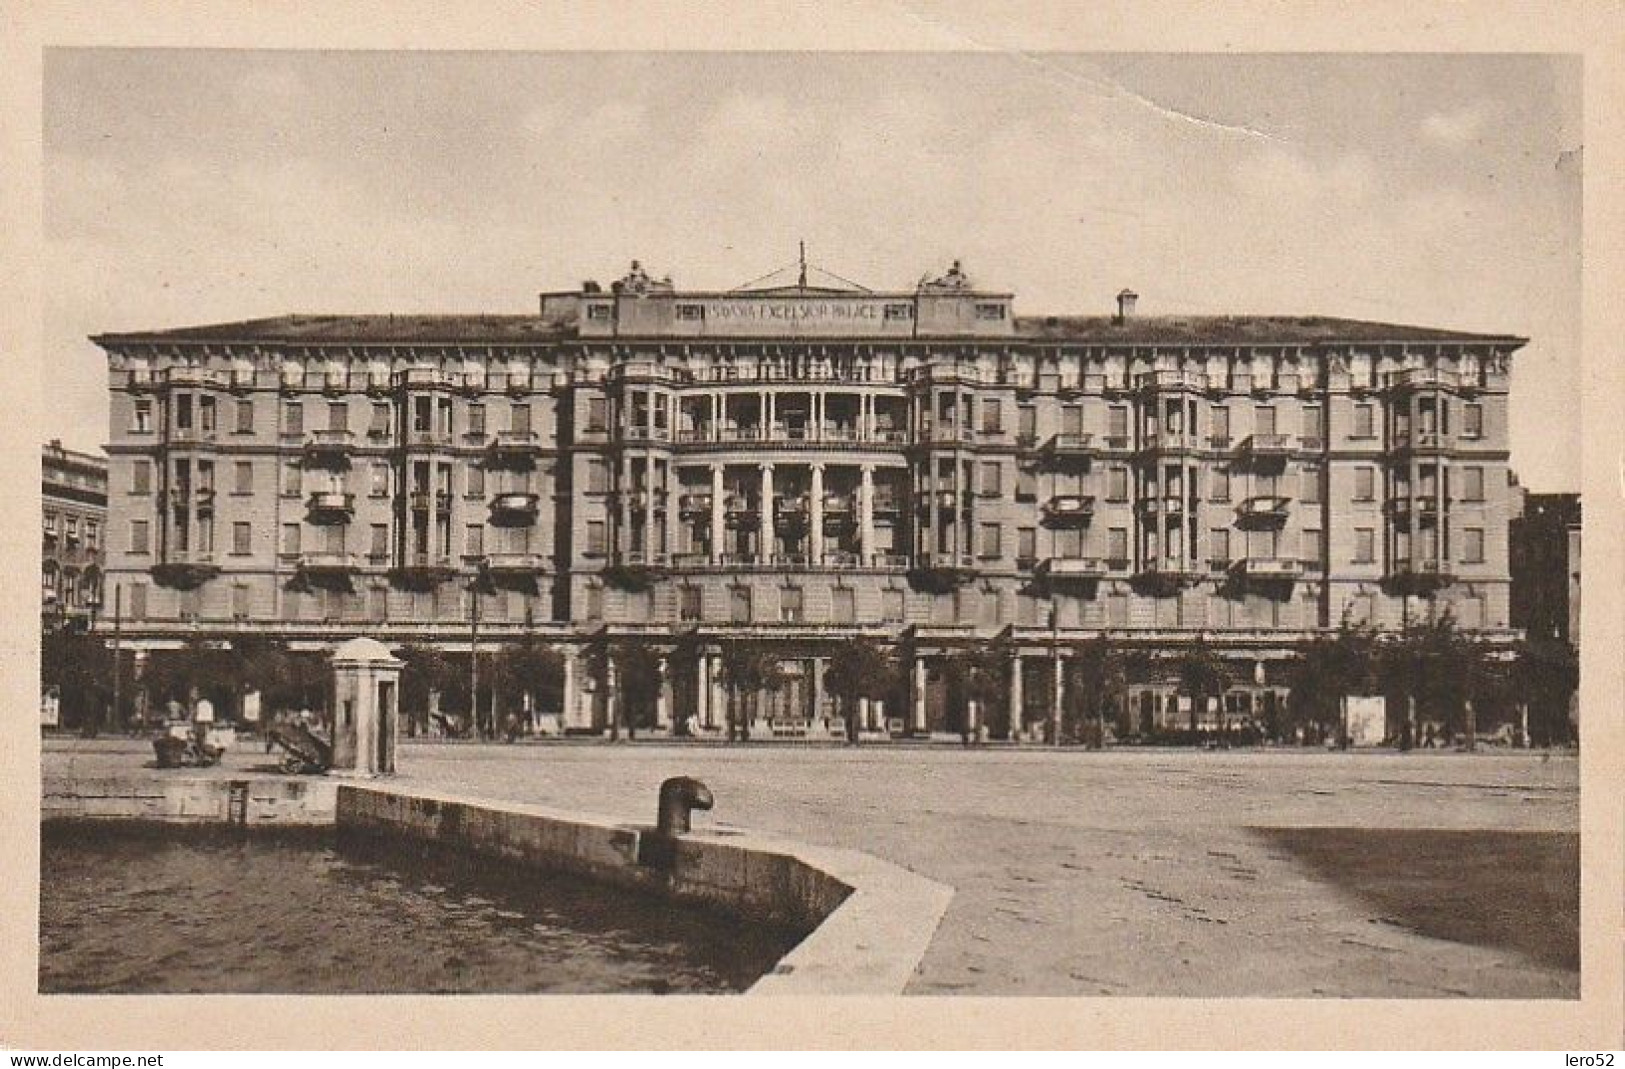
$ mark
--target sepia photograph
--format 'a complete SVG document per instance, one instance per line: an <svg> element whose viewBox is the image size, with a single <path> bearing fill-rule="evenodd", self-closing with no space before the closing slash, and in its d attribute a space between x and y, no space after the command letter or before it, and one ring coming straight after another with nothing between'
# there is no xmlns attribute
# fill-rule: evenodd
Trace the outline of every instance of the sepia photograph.
<svg viewBox="0 0 1625 1069"><path fill-rule="evenodd" d="M1383 1000L1577 1008L1583 985L1581 739L1592 740L1581 685L1582 519L1584 62L1573 52L1093 52L1079 39L1067 51L509 50L51 45L39 57L41 405L24 463L41 464L38 629L38 913L32 991L69 1009L95 995L471 996L699 996L694 1013L739 998L995 999L1121 1000Z"/></svg>

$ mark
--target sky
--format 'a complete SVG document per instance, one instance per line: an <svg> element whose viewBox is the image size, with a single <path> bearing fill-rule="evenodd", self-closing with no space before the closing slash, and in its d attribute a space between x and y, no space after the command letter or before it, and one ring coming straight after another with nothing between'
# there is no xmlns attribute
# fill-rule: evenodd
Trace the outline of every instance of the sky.
<svg viewBox="0 0 1625 1069"><path fill-rule="evenodd" d="M60 389L47 434L84 449L108 439L103 356L86 336L293 313L532 312L538 292L620 277L632 259L688 288L731 288L793 261L803 239L813 263L872 288L906 288L958 258L979 286L1015 292L1018 314L1105 314L1123 286L1140 293L1140 314L1319 314L1528 336L1512 373L1512 464L1525 485L1537 490L1579 489L1581 69L1577 58L1499 55L1212 55L1001 53L480 53L53 49L46 55L44 117L47 374Z"/></svg>

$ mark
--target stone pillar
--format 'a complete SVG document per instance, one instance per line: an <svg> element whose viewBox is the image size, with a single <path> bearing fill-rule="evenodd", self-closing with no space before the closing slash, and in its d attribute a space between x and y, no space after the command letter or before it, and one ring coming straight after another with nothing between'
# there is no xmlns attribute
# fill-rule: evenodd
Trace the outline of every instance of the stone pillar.
<svg viewBox="0 0 1625 1069"><path fill-rule="evenodd" d="M720 464L712 464L711 469L711 511L710 515L711 561L714 565L720 563L726 540L726 530L724 488L724 467Z"/></svg>
<svg viewBox="0 0 1625 1069"><path fill-rule="evenodd" d="M824 716L824 684L825 658L815 657L812 661L813 673L813 704L812 719L816 720Z"/></svg>
<svg viewBox="0 0 1625 1069"><path fill-rule="evenodd" d="M580 706L579 681L577 673L577 654L574 647L566 647L563 652L563 675L564 675L561 717L561 729L567 729L579 726Z"/></svg>
<svg viewBox="0 0 1625 1069"><path fill-rule="evenodd" d="M697 657L696 682L696 714L702 727L711 727L714 723L712 684L711 659L708 654L702 653Z"/></svg>
<svg viewBox="0 0 1625 1069"><path fill-rule="evenodd" d="M712 442L720 441L724 424L725 408L722 393L712 393L712 417L709 437Z"/></svg>
<svg viewBox="0 0 1625 1069"><path fill-rule="evenodd" d="M334 678L333 743L333 772L340 775L368 777L394 774L398 731L399 676L403 665L381 642L359 636L340 645L331 657Z"/></svg>
<svg viewBox="0 0 1625 1069"><path fill-rule="evenodd" d="M774 528L775 512L773 477L773 464L765 463L760 466L760 519L758 560L764 563L771 560L774 552L775 532Z"/></svg>
<svg viewBox="0 0 1625 1069"><path fill-rule="evenodd" d="M863 464L861 470L861 480L859 493L860 555L861 559L860 563L866 566L872 565L875 552L873 514L874 516L874 469L872 464Z"/></svg>
<svg viewBox="0 0 1625 1069"><path fill-rule="evenodd" d="M678 483L675 463L668 461L665 468L664 488L666 505L662 529L663 537L661 550L669 561L676 549L677 518L680 514L680 502L678 498Z"/></svg>
<svg viewBox="0 0 1625 1069"><path fill-rule="evenodd" d="M1023 660L1019 653L1012 657L1009 691L1009 739L1014 742L1019 738L1023 725L1023 688L1024 684L1023 673Z"/></svg>
<svg viewBox="0 0 1625 1069"><path fill-rule="evenodd" d="M667 689L669 668L667 659L663 657L658 661L658 676L659 684L657 692L655 715L657 729L669 730L671 726L670 705Z"/></svg>
<svg viewBox="0 0 1625 1069"><path fill-rule="evenodd" d="M809 507L809 560L811 565L815 567L823 564L824 544L823 518L824 514L824 463L813 463L811 467L811 484Z"/></svg>
<svg viewBox="0 0 1625 1069"><path fill-rule="evenodd" d="M913 719L912 728L916 733L925 732L927 725L927 675L924 657L916 653L913 663L913 683L911 696L913 705Z"/></svg>
<svg viewBox="0 0 1625 1069"><path fill-rule="evenodd" d="M644 460L645 477L644 482L645 491L643 533L641 550L645 564L652 563L655 541L655 506L656 502L655 461L653 452L646 452Z"/></svg>

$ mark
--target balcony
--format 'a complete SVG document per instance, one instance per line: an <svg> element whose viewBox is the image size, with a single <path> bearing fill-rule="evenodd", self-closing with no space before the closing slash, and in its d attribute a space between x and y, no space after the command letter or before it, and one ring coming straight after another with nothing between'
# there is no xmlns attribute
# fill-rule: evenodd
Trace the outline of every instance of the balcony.
<svg viewBox="0 0 1625 1069"><path fill-rule="evenodd" d="M709 515L712 507L713 496L708 492L689 492L679 495L679 506L680 514L686 517L703 516Z"/></svg>
<svg viewBox="0 0 1625 1069"><path fill-rule="evenodd" d="M404 440L407 448L426 449L450 449L453 443L453 437L449 430L428 430L416 428L406 430Z"/></svg>
<svg viewBox="0 0 1625 1069"><path fill-rule="evenodd" d="M855 509L854 499L849 496L831 493L823 496L823 511L826 518L835 517L843 517L851 515Z"/></svg>
<svg viewBox="0 0 1625 1069"><path fill-rule="evenodd" d="M1088 523L1094 514L1095 498L1091 495L1078 495L1069 494L1052 496L1042 507L1044 521L1051 526L1076 526Z"/></svg>
<svg viewBox="0 0 1625 1069"><path fill-rule="evenodd" d="M1168 595L1201 579L1204 573L1198 570L1194 562L1187 564L1184 560L1161 559L1151 559L1144 562L1135 573L1135 580L1153 593L1160 595Z"/></svg>
<svg viewBox="0 0 1625 1069"><path fill-rule="evenodd" d="M934 586L958 584L968 581L978 573L978 563L974 555L957 553L920 553L915 560L914 573L929 584Z"/></svg>
<svg viewBox="0 0 1625 1069"><path fill-rule="evenodd" d="M351 574L359 568L359 561L356 554L342 551L318 551L301 553L298 560L298 567L301 572L312 575L339 576Z"/></svg>
<svg viewBox="0 0 1625 1069"><path fill-rule="evenodd" d="M1391 392L1399 393L1421 389L1457 389L1459 385L1459 378L1456 372L1441 369L1421 368L1412 368L1388 373L1385 378L1385 386Z"/></svg>
<svg viewBox="0 0 1625 1069"><path fill-rule="evenodd" d="M899 496L895 493L876 491L873 498L872 510L877 515L896 515L900 510Z"/></svg>
<svg viewBox="0 0 1625 1069"><path fill-rule="evenodd" d="M531 492L506 492L496 494L491 500L489 506L491 523L498 526L522 526L535 523L538 516L539 506L539 495Z"/></svg>
<svg viewBox="0 0 1625 1069"><path fill-rule="evenodd" d="M1089 582L1098 580L1108 573L1107 563L1101 558L1088 557L1084 558L1050 557L1038 563L1035 574L1038 579L1052 583L1067 582Z"/></svg>
<svg viewBox="0 0 1625 1069"><path fill-rule="evenodd" d="M1264 460L1284 460L1293 452L1287 435L1271 433L1251 435L1241 440L1235 451L1236 458L1243 461L1251 459Z"/></svg>
<svg viewBox="0 0 1625 1069"><path fill-rule="evenodd" d="M1444 438L1439 432L1430 429L1421 431L1399 430L1394 431L1390 443L1390 453L1403 453L1437 451L1444 447Z"/></svg>
<svg viewBox="0 0 1625 1069"><path fill-rule="evenodd" d="M691 381L691 377L684 369L670 367L647 360L632 360L612 366L608 374L608 382L638 382L668 384L681 384Z"/></svg>
<svg viewBox="0 0 1625 1069"><path fill-rule="evenodd" d="M308 431L303 444L303 452L306 459L313 462L335 462L342 463L347 461L355 446L355 435L346 428Z"/></svg>
<svg viewBox="0 0 1625 1069"><path fill-rule="evenodd" d="M1189 370L1160 370L1138 375L1135 380L1137 388L1144 392L1168 392L1175 391L1204 392L1208 386L1208 379L1205 372Z"/></svg>
<svg viewBox="0 0 1625 1069"><path fill-rule="evenodd" d="M349 522L354 512L354 495L341 491L318 491L310 494L307 500L307 509L311 522L329 524Z"/></svg>
<svg viewBox="0 0 1625 1069"><path fill-rule="evenodd" d="M809 524L810 504L806 497L783 497L775 499L775 522L780 526L791 531L804 529Z"/></svg>
<svg viewBox="0 0 1625 1069"><path fill-rule="evenodd" d="M1431 495L1419 495L1414 497L1408 496L1397 496L1389 499L1385 504L1385 510L1398 526L1403 528L1414 522L1423 526L1431 526L1437 522L1439 511L1438 499Z"/></svg>
<svg viewBox="0 0 1625 1069"><path fill-rule="evenodd" d="M1454 576L1447 561L1431 559L1414 561L1396 561L1390 570L1389 578L1393 586L1406 593L1427 593L1454 582Z"/></svg>
<svg viewBox="0 0 1625 1069"><path fill-rule="evenodd" d="M1181 431L1168 431L1157 428L1150 428L1143 434L1139 453L1143 455L1164 452L1185 452L1196 451L1202 448L1201 440L1198 435Z"/></svg>
<svg viewBox="0 0 1625 1069"><path fill-rule="evenodd" d="M657 577L668 571L669 561L665 553L657 552L646 552L640 549L629 549L618 552L604 570L604 577L611 582L629 589L637 590L646 589Z"/></svg>
<svg viewBox="0 0 1625 1069"><path fill-rule="evenodd" d="M621 441L632 443L666 443L672 441L672 431L667 427L640 425L621 427L618 435Z"/></svg>
<svg viewBox="0 0 1625 1069"><path fill-rule="evenodd" d="M1230 570L1232 575L1240 579L1264 581L1294 581L1301 577L1303 570L1303 564L1301 560L1294 558L1262 557L1245 557L1232 563Z"/></svg>
<svg viewBox="0 0 1625 1069"><path fill-rule="evenodd" d="M1242 500L1236 509L1238 517L1238 525L1248 528L1264 528L1283 524L1288 517L1291 498L1274 495L1256 495Z"/></svg>
<svg viewBox="0 0 1625 1069"><path fill-rule="evenodd" d="M162 561L154 565L151 570L155 581L161 585L184 589L195 588L219 573L220 569L211 551L173 549L165 550Z"/></svg>
<svg viewBox="0 0 1625 1069"><path fill-rule="evenodd" d="M1077 432L1061 432L1053 435L1045 441L1039 452L1042 458L1049 461L1079 461L1086 462L1094 458L1098 451L1095 447L1092 434Z"/></svg>
<svg viewBox="0 0 1625 1069"><path fill-rule="evenodd" d="M1169 519L1177 519L1183 516L1185 512L1185 503L1182 497L1175 495L1155 496L1143 498L1139 501L1139 508L1143 515L1150 516L1161 515Z"/></svg>
<svg viewBox="0 0 1625 1069"><path fill-rule="evenodd" d="M411 585L431 585L445 580L455 575L459 569L453 559L447 555L427 553L413 553L405 556L397 574Z"/></svg>
<svg viewBox="0 0 1625 1069"><path fill-rule="evenodd" d="M395 377L395 384L406 389L437 389L448 390L454 387L453 377L437 368L409 368L397 373Z"/></svg>
<svg viewBox="0 0 1625 1069"><path fill-rule="evenodd" d="M497 431L491 438L487 448L491 460L500 461L530 460L542 451L540 436L535 431L523 430Z"/></svg>
<svg viewBox="0 0 1625 1069"><path fill-rule="evenodd" d="M523 576L545 571L548 565L547 558L542 554L518 551L503 551L485 554L481 559L481 566L488 574L506 576Z"/></svg>
<svg viewBox="0 0 1625 1069"><path fill-rule="evenodd" d="M738 529L753 529L760 525L760 508L754 500L738 495L733 495L725 499L725 521L728 527Z"/></svg>
<svg viewBox="0 0 1625 1069"><path fill-rule="evenodd" d="M451 496L449 492L443 491L438 492L414 491L409 496L409 506L414 511L428 511L432 508L438 512L449 512L451 507Z"/></svg>

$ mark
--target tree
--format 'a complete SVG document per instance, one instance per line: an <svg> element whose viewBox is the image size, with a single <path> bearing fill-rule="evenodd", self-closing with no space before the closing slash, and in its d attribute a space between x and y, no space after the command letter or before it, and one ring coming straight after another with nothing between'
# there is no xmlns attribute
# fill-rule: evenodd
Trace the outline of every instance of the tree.
<svg viewBox="0 0 1625 1069"><path fill-rule="evenodd" d="M402 651L401 704L408 712L408 731L412 734L427 730L430 711L437 697L441 713L449 714L466 708L466 675L448 655L438 648L422 645L409 645Z"/></svg>
<svg viewBox="0 0 1625 1069"><path fill-rule="evenodd" d="M1128 677L1128 661L1104 635L1075 643L1072 655L1067 662L1062 726L1063 737L1069 741L1080 741L1092 735L1095 745L1104 745L1107 710L1126 700Z"/></svg>
<svg viewBox="0 0 1625 1069"><path fill-rule="evenodd" d="M830 657L825 671L824 684L841 709L849 743L856 744L859 733L858 711L861 700L887 701L896 690L899 663L894 652L877 640L865 636L840 644Z"/></svg>
<svg viewBox="0 0 1625 1069"><path fill-rule="evenodd" d="M623 639L614 644L613 656L619 693L616 706L625 724L629 738L635 738L637 728L652 728L656 722L657 703L661 695L664 681L659 650L641 640Z"/></svg>
<svg viewBox="0 0 1625 1069"><path fill-rule="evenodd" d="M111 708L113 657L102 636L59 630L43 634L41 650L41 689L57 688L63 727L77 726L90 735L97 731L104 725L104 711Z"/></svg>
<svg viewBox="0 0 1625 1069"><path fill-rule="evenodd" d="M958 729L967 743L976 726L972 721L971 703L981 710L985 721L1000 710L1008 694L1008 673L1012 659L1003 644L995 641L981 641L964 650L955 652L944 659L943 667L949 693L957 711Z"/></svg>
<svg viewBox="0 0 1625 1069"><path fill-rule="evenodd" d="M1333 635L1318 634L1299 650L1289 670L1288 709L1295 723L1314 726L1321 734L1337 733L1342 738L1342 700L1350 695L1369 694L1375 692L1380 656L1379 642L1375 628L1345 619Z"/></svg>
<svg viewBox="0 0 1625 1069"><path fill-rule="evenodd" d="M1221 696L1230 684L1232 677L1231 667L1201 639L1176 656L1175 664L1181 688L1192 700L1189 728L1194 735L1198 730L1200 713L1207 707L1209 699ZM1222 708L1220 725L1224 725Z"/></svg>
<svg viewBox="0 0 1625 1069"><path fill-rule="evenodd" d="M501 644L492 660L490 684L494 693L500 695L504 705L528 710L562 707L564 660L560 653L532 636L527 636L517 642Z"/></svg>
<svg viewBox="0 0 1625 1069"><path fill-rule="evenodd" d="M729 697L727 716L729 741L749 739L749 718L744 717L742 705L745 696L750 696L750 713L758 713L760 695L763 690L777 689L785 678L778 656L771 646L758 640L741 638L724 641L722 646L719 666L721 679Z"/></svg>
<svg viewBox="0 0 1625 1069"><path fill-rule="evenodd" d="M705 651L705 644L696 631L690 630L678 636L667 656L667 670L673 693L673 719L679 734L687 734L689 715L697 715L696 700L701 680L700 663Z"/></svg>
<svg viewBox="0 0 1625 1069"><path fill-rule="evenodd" d="M1559 745L1572 741L1569 714L1570 702L1579 685L1579 667L1577 651L1566 641L1549 637L1531 637L1516 645L1510 668L1509 688L1515 700L1527 704L1529 713L1529 744Z"/></svg>

